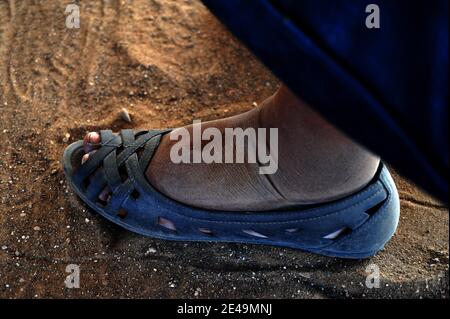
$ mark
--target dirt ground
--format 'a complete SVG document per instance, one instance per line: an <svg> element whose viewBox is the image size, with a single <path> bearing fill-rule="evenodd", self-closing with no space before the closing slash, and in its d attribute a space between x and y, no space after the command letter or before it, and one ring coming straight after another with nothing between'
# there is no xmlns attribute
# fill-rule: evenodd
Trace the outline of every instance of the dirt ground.
<svg viewBox="0 0 450 319"><path fill-rule="evenodd" d="M195 119L209 120L240 113L274 92L278 82L243 46L230 35L199 1L126 0L76 1L81 6L81 29L67 29L65 24L67 0L0 0L0 298L72 298L76 297L197 298L234 297L313 298L370 297L449 298L448 276L449 240L448 210L396 175L402 201L401 219L397 234L381 253L366 261L348 261L324 257L289 249L235 244L206 244L166 242L132 234L117 227L88 211L66 186L60 163L63 150L67 144L80 138L85 132L102 128L153 128L172 127L190 123ZM79 264L81 273L80 289L67 289L64 284L67 264ZM366 289L366 266L376 264L381 272L381 288ZM117 115L123 106L131 112L132 124L125 122Z"/></svg>

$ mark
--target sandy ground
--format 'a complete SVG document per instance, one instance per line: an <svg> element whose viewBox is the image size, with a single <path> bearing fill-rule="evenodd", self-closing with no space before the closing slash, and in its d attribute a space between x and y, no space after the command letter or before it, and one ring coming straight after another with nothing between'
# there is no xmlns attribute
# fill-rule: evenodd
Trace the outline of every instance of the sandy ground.
<svg viewBox="0 0 450 319"><path fill-rule="evenodd" d="M65 27L65 6L69 1L45 0L0 0L0 298L105 297L171 298L176 297L198 298L231 297L320 298L339 297L448 297L448 210L396 175L402 199L402 216L397 234L382 253L371 259L363 261L346 261L285 249L250 245L177 243L145 238L122 230L88 211L66 186L60 164L63 150L68 143L78 139L87 131L103 128L148 128L171 127L191 123L193 119L214 119L242 112L271 94L278 84L277 80L242 47L198 1L126 0L81 1L81 28L70 30ZM81 288L69 289L64 286L67 264L79 264L81 271ZM373 262L381 269L381 286L378 290L365 288L366 267ZM121 107L127 107L132 115L133 123L127 124L117 116Z"/></svg>

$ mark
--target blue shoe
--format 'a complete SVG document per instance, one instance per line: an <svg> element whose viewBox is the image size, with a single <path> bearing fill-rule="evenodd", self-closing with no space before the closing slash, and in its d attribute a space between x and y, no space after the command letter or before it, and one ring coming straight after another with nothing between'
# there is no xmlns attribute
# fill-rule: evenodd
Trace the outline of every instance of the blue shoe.
<svg viewBox="0 0 450 319"><path fill-rule="evenodd" d="M168 198L152 187L145 177L145 171L163 135L170 131L141 131L123 130L118 136L109 131L101 131L101 146L89 159L86 163L81 164L81 159L84 154L82 141L75 142L66 149L63 156L64 170L69 183L81 199L97 212L109 220L131 231L147 236L169 240L186 241L235 242L241 243L274 245L293 248L329 256L357 259L366 258L372 256L382 249L395 232L399 218L399 199L396 187L386 167L382 163L372 182L363 189L352 195L336 201L319 205L298 207L294 209L265 212L236 212L214 211L191 207ZM107 185L111 191L111 197L107 203L100 200L98 195ZM142 152L138 159L137 150ZM167 228L167 224L175 226Z"/></svg>

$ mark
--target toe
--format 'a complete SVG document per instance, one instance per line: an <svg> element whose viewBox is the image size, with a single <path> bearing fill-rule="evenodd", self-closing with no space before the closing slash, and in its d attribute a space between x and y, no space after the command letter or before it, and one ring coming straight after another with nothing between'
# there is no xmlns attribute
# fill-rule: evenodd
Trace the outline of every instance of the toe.
<svg viewBox="0 0 450 319"><path fill-rule="evenodd" d="M88 132L90 133L86 134L83 140L83 146L85 153L88 153L92 151L98 147L101 141L101 138L99 133L97 132Z"/></svg>
<svg viewBox="0 0 450 319"><path fill-rule="evenodd" d="M83 164L88 160L90 156L94 154L97 151L95 150L92 151L87 153L83 155L82 159L81 160L81 164Z"/></svg>
<svg viewBox="0 0 450 319"><path fill-rule="evenodd" d="M98 196L99 199L104 202L108 202L110 197L110 193L111 193L108 187L105 187ZM91 156L97 152L97 150L93 150L83 155L81 162L82 165L88 161Z"/></svg>
<svg viewBox="0 0 450 319"><path fill-rule="evenodd" d="M84 154L81 160L81 164L83 164L87 161L89 157L89 153L85 153L87 154Z"/></svg>
<svg viewBox="0 0 450 319"><path fill-rule="evenodd" d="M108 187L105 187L102 191L98 196L99 199L104 202L108 202L109 196L110 195L110 191Z"/></svg>

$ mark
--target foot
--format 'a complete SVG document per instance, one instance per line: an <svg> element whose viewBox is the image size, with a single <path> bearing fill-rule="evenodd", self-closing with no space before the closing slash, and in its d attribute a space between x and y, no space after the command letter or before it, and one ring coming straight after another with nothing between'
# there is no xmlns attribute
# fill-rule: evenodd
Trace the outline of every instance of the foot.
<svg viewBox="0 0 450 319"><path fill-rule="evenodd" d="M208 209L231 211L260 211L282 209L301 204L315 204L340 198L352 194L367 185L373 177L379 165L379 159L346 137L289 92L286 88L282 88L276 94L265 101L258 107L241 115L200 124L202 131L211 128L218 128L224 137L225 128L278 128L278 170L272 175L260 174L260 165L256 163L205 163L177 164L172 162L170 154L172 147L179 141L170 139L170 134L165 134L146 171L147 180L160 192L173 199L191 206ZM84 148L85 154L82 159L83 164L95 152L101 141L99 133L91 132L84 137ZM110 193L109 189L104 189L98 197L103 201L107 201ZM191 150L195 150L192 142L186 142L185 147ZM184 127L192 134L193 126ZM201 149L209 142L202 142Z"/></svg>

